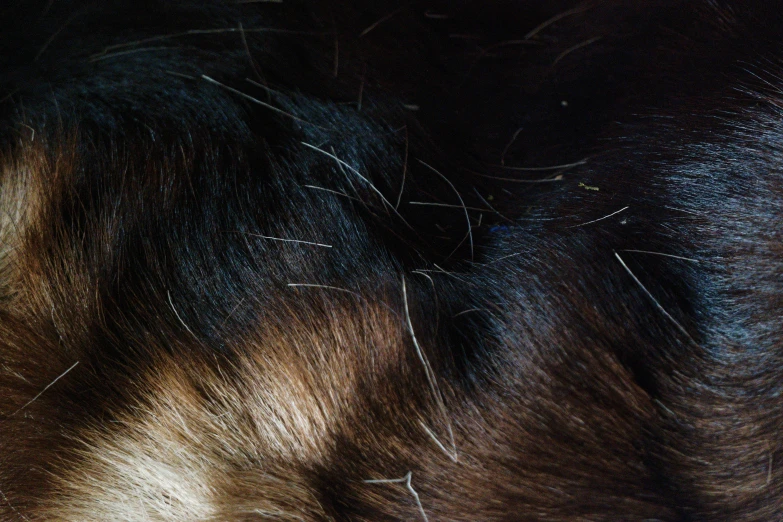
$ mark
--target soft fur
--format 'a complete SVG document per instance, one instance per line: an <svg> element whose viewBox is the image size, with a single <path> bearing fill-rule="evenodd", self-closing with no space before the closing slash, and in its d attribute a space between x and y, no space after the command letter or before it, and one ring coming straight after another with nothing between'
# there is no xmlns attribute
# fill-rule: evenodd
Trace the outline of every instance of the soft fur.
<svg viewBox="0 0 783 522"><path fill-rule="evenodd" d="M360 2L184 0L32 0L5 2L0 12L0 519L11 521L481 520L486 521L769 521L783 518L783 268L782 2L763 0L673 0Z"/></svg>

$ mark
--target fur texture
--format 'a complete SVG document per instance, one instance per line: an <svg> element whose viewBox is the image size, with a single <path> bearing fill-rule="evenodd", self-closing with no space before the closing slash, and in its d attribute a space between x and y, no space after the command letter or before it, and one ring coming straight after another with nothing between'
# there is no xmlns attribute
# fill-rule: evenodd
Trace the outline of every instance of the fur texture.
<svg viewBox="0 0 783 522"><path fill-rule="evenodd" d="M49 1L6 2L0 12L0 519L11 521L196 521L315 520L770 521L782 517L783 333L781 50L783 3L757 0L675 0L354 2L181 0Z"/></svg>

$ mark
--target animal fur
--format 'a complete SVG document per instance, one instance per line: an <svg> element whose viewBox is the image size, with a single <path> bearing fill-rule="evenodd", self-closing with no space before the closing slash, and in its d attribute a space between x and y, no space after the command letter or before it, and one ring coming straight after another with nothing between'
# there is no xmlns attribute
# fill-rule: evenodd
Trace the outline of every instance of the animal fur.
<svg viewBox="0 0 783 522"><path fill-rule="evenodd" d="M783 517L783 329L781 59L783 3L757 0L675 0L354 2L186 0L37 0L0 6L0 520L12 522L333 520L768 521Z"/></svg>

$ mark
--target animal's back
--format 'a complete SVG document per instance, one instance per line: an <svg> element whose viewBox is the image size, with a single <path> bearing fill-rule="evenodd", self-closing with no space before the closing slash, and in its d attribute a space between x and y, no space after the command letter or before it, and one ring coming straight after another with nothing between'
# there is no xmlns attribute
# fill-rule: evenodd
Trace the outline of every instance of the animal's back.
<svg viewBox="0 0 783 522"><path fill-rule="evenodd" d="M197 1L91 1L8 2L0 14L0 519L21 521L460 520L565 520L766 521L781 517L782 332L780 47L783 4L757 1L424 2Z"/></svg>

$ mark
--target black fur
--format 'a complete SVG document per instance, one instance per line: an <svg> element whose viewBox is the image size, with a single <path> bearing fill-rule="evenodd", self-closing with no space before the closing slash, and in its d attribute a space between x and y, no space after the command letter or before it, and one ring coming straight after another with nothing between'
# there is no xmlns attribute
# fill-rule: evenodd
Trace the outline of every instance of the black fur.
<svg viewBox="0 0 783 522"><path fill-rule="evenodd" d="M0 232L18 242L0 260L0 476L0 513L4 520L45 520L64 497L53 476L80 465L85 427L110 429L142 394L136 386L165 358L233 362L247 355L246 337L268 328L315 329L335 313L349 331L362 322L338 308L366 315L375 305L399 321L387 337L407 354L365 378L350 412L332 412L340 427L319 466L288 463L318 503L318 514L293 501L287 512L308 520L387 520L428 516L428 520L776 520L783 514L781 423L783 266L781 259L781 53L783 4L774 1L418 2L371 2L85 1L7 2L0 15L0 136L3 165L30 164L24 151L41 147L42 205L22 232L11 218ZM407 304L415 334L435 375L455 430L460 461L451 463L416 426L416 411L437 411L406 323ZM402 488L373 489L362 480L403 477L409 470L421 504ZM265 492L235 483L224 501L237 506ZM19 168L5 169L0 186L9 186ZM248 520L227 508L214 519Z"/></svg>

